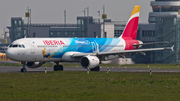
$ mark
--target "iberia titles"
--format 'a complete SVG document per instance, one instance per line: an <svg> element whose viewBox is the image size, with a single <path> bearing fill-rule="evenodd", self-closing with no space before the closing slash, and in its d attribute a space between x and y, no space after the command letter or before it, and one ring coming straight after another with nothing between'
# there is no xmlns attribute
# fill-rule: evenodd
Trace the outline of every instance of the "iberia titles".
<svg viewBox="0 0 180 101"><path fill-rule="evenodd" d="M65 45L65 43L61 40L43 40L44 45Z"/></svg>

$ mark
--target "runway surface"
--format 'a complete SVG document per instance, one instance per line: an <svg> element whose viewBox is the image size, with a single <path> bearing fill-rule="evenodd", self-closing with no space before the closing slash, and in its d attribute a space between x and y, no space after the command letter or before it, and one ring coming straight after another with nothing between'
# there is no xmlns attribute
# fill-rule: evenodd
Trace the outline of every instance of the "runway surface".
<svg viewBox="0 0 180 101"><path fill-rule="evenodd" d="M108 68L110 69L110 72L148 72L151 70L149 69L141 69L125 68L121 68L116 67L112 68ZM20 69L23 67L17 66L0 66L0 73L20 73ZM180 72L180 69L152 69L152 72ZM86 69L79 67L64 67L64 71L87 71ZM40 67L38 68L33 69L31 68L26 68L27 70L27 72L43 72L45 69L45 67ZM53 68L54 67L47 67L47 70L50 71L54 71ZM100 71L107 71L107 68L101 68Z"/></svg>

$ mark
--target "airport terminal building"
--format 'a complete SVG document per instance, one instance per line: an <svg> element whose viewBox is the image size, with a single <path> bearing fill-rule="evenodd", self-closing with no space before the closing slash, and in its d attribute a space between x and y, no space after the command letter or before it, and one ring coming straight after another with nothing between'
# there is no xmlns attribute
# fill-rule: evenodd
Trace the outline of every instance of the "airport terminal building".
<svg viewBox="0 0 180 101"><path fill-rule="evenodd" d="M171 43L167 44L147 45L145 45L141 48L150 48L159 47L170 46L175 45L174 50L173 52L168 50L162 51L158 51L146 52L147 55L135 54L129 55L126 57L130 57L136 63L180 63L179 50L180 44L179 46L180 28L180 20L178 12L179 12L180 6L180 0L156 0L149 3L152 7L153 12L149 12L149 20L148 18L149 23L145 24L139 24L138 29L137 35L137 39L143 41L144 43L153 42L169 41ZM27 37L88 37L93 38L91 37L106 38L115 38L119 37L122 33L126 24L126 22L122 21L111 21L111 19L106 19L102 22L100 22L100 18L93 18L93 16L78 16L77 19L77 23L73 24L69 24L63 23L65 24L55 23L57 24L51 23L47 24L39 23L32 23L28 24L24 23L24 19L21 17L12 17L11 20L11 26L7 27L9 30L11 41L13 41L20 38Z"/></svg>
<svg viewBox="0 0 180 101"><path fill-rule="evenodd" d="M152 1L150 5L152 6L152 8L153 12L150 12L149 15L149 22L151 23L155 23L155 31L156 35L155 41L158 42L165 41L169 41L169 44L157 44L156 47L160 47L173 46L174 44L174 51L166 51L168 50L162 51L156 51L155 54L155 62L158 63L180 63L180 26L180 14L179 16L180 10L180 0L154 0L156 1Z"/></svg>
<svg viewBox="0 0 180 101"><path fill-rule="evenodd" d="M63 24L57 23L55 24L51 23L47 24L39 23L33 23L29 25L28 24L24 24L24 21L22 17L12 17L11 20L11 27L8 27L9 31L10 29L11 41L27 36L25 37L99 37L99 38L103 37L103 23L100 22L100 19L93 19L93 17L91 16L84 16L82 17L77 17L77 23L75 24ZM110 38L119 37L121 34L124 28L125 24L125 22L117 22L119 21L114 22L108 19L109 20L105 20L104 25L105 23L105 35L104 37Z"/></svg>

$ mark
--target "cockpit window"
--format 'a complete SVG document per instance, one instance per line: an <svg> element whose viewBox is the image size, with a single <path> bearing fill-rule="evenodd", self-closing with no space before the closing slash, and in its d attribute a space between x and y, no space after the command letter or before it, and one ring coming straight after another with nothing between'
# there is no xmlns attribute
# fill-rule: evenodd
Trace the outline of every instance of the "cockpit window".
<svg viewBox="0 0 180 101"><path fill-rule="evenodd" d="M15 47L24 48L26 47L22 44L17 45L19 44L10 44L9 47L14 48Z"/></svg>
<svg viewBox="0 0 180 101"><path fill-rule="evenodd" d="M19 45L16 44L12 45L12 47L19 47L17 46Z"/></svg>
<svg viewBox="0 0 180 101"><path fill-rule="evenodd" d="M19 46L20 47L22 47L20 43Z"/></svg>
<svg viewBox="0 0 180 101"><path fill-rule="evenodd" d="M26 48L24 47L26 46L22 45L23 48Z"/></svg>
<svg viewBox="0 0 180 101"><path fill-rule="evenodd" d="M10 44L9 47L12 47L12 44Z"/></svg>

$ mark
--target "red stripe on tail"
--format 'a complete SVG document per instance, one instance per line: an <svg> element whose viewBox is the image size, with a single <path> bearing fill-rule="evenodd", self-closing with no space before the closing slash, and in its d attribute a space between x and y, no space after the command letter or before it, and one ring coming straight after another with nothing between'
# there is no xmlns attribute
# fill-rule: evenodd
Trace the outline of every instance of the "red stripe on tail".
<svg viewBox="0 0 180 101"><path fill-rule="evenodd" d="M134 18L130 20L126 26L126 28L125 28L123 33L122 36L123 39L136 39L137 33L138 23L139 17L134 17Z"/></svg>

